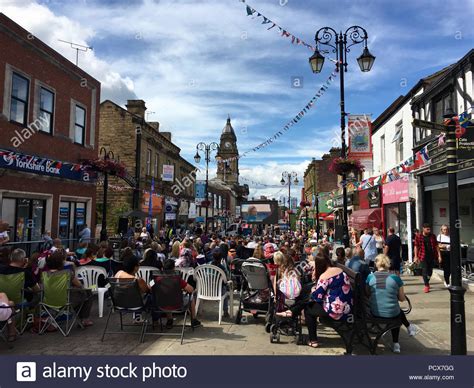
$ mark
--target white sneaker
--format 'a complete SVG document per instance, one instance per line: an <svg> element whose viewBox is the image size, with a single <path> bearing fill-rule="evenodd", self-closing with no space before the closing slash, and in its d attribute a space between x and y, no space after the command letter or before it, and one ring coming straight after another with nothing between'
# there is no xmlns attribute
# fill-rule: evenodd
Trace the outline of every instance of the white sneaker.
<svg viewBox="0 0 474 388"><path fill-rule="evenodd" d="M444 286L445 288L449 288L449 284L445 282L444 281Z"/></svg>
<svg viewBox="0 0 474 388"><path fill-rule="evenodd" d="M400 353L401 350L400 345L399 343L393 343L392 349L393 353Z"/></svg>
<svg viewBox="0 0 474 388"><path fill-rule="evenodd" d="M416 335L419 331L419 327L414 324L410 324L408 328L407 327L408 335L412 337Z"/></svg>

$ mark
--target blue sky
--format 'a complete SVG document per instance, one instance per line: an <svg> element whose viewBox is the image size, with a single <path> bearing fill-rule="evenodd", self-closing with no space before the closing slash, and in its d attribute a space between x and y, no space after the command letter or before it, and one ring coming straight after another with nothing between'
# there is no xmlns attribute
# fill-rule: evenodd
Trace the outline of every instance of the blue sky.
<svg viewBox="0 0 474 388"><path fill-rule="evenodd" d="M267 31L260 19L247 18L244 4L237 0L182 1L178 0L62 0L0 0L0 10L73 61L76 52L58 39L90 45L95 50L80 55L80 66L103 83L102 98L124 105L128 97L146 100L150 121L160 121L162 129L173 132L173 139L182 149L182 155L191 161L198 141L217 141L229 113L238 138L239 151L243 152L257 145L279 129L305 106L334 68L328 60L321 74L313 75L308 65L309 49L294 45L273 30ZM350 1L346 0L336 2L313 0L247 0L251 6L307 42L313 44L315 31L324 25L340 30L357 23L367 29L369 36L369 49L377 57L372 72L360 73L356 60L362 49L361 45L354 47L348 58L349 70L346 74L346 111L352 113L371 113L375 119L397 96L407 92L419 79L459 59L473 46L473 31L467 26L474 15L473 2L468 0L401 0L396 2L381 0ZM279 185L282 170L297 171L300 176L312 157L319 157L333 145L339 129L339 84L337 79L308 115L272 145L241 160L241 176L266 184ZM274 195L280 188L252 187L252 195ZM291 77L303 77L303 88L292 88Z"/></svg>

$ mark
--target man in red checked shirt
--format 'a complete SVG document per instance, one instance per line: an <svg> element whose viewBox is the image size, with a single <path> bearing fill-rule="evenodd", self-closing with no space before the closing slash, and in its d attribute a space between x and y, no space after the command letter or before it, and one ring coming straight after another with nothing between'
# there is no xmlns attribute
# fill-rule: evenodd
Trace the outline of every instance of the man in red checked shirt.
<svg viewBox="0 0 474 388"><path fill-rule="evenodd" d="M422 273L424 284L424 292L427 293L430 291L430 286L429 282L432 274L435 263L441 260L440 249L435 235L431 233L431 226L425 223L423 226L422 233L416 235L414 246L414 259L416 263L421 262Z"/></svg>

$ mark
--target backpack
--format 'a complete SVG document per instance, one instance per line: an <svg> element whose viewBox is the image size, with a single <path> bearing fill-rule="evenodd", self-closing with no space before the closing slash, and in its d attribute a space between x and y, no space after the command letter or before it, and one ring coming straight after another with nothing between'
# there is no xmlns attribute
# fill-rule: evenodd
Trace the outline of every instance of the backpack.
<svg viewBox="0 0 474 388"><path fill-rule="evenodd" d="M301 284L299 279L297 275L293 270L289 272L285 272L284 276L279 281L278 287L280 292L285 295L286 298L291 299L295 299L300 295L301 291Z"/></svg>

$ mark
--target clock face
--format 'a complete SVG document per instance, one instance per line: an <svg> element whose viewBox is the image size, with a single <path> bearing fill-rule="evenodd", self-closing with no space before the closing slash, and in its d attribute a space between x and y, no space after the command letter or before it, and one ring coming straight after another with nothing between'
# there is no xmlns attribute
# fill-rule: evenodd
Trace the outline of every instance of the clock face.
<svg viewBox="0 0 474 388"><path fill-rule="evenodd" d="M226 149L230 149L232 146L232 144L231 143L227 141L224 145Z"/></svg>

